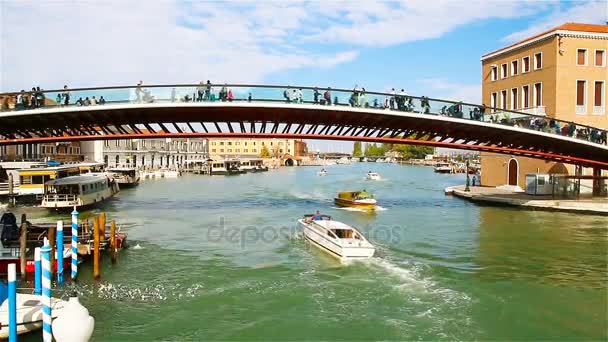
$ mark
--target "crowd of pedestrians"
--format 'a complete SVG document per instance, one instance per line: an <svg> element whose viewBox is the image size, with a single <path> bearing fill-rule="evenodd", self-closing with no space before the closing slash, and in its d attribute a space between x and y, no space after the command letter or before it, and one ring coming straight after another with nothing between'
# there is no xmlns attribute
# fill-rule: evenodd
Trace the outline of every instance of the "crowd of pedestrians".
<svg viewBox="0 0 608 342"><path fill-rule="evenodd" d="M332 96L332 87L320 88L316 87L312 89L312 101L306 101L302 88L288 86L282 93L284 102L298 104L309 103L321 105L347 105L353 107L373 108L425 114L432 114L431 101L427 96L416 98L408 95L403 88L398 93L394 87L384 97L373 95L369 97L365 88L355 85L347 101L340 103L338 96ZM466 105L468 109L468 119L478 121L509 125L576 138L601 144L608 144L607 131L586 127L578 127L575 123L558 121L550 118L523 116L507 111L493 108L487 120L485 103L480 106ZM37 86L28 91L22 90L17 94L0 98L1 110L19 110L34 109L50 105L61 106L75 105L80 106L87 106L104 105L107 100L103 97L89 96L79 97L75 102L66 84L62 91L58 92L54 98L47 98L42 88ZM200 81L195 90L179 98L175 87L171 89L170 102L199 102L216 101L231 102L237 100L233 91L227 84L222 85L216 95L211 82L207 80L206 82ZM465 105L460 102L446 104L440 108L435 101L436 114L443 116L458 118L465 118L464 109ZM136 103L150 103L158 101L140 80L134 90ZM245 101L251 102L253 97L250 91Z"/></svg>

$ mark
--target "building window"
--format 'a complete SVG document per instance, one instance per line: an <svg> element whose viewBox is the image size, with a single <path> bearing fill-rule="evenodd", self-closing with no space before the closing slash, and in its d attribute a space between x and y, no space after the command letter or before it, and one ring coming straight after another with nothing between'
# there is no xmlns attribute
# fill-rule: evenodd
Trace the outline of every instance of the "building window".
<svg viewBox="0 0 608 342"><path fill-rule="evenodd" d="M593 114L599 115L603 115L605 112L605 81L595 81L594 84L594 103Z"/></svg>
<svg viewBox="0 0 608 342"><path fill-rule="evenodd" d="M227 151L228 153L232 153L232 149L228 149Z"/></svg>
<svg viewBox="0 0 608 342"><path fill-rule="evenodd" d="M501 109L506 110L507 108L507 90L502 90L501 93Z"/></svg>
<svg viewBox="0 0 608 342"><path fill-rule="evenodd" d="M228 146L232 146L232 142L228 142L227 144Z"/></svg>
<svg viewBox="0 0 608 342"><path fill-rule="evenodd" d="M235 151L236 153L240 153L241 150L240 149L236 149Z"/></svg>
<svg viewBox="0 0 608 342"><path fill-rule="evenodd" d="M115 158L115 165L119 165L119 159L120 161L119 156L120 155L116 155Z"/></svg>
<svg viewBox="0 0 608 342"><path fill-rule="evenodd" d="M493 65L491 68L491 79L492 81L496 81L498 78L498 70L497 66Z"/></svg>
<svg viewBox="0 0 608 342"><path fill-rule="evenodd" d="M257 149L252 149L253 154L254 153L257 153Z"/></svg>
<svg viewBox="0 0 608 342"><path fill-rule="evenodd" d="M587 64L587 49L577 49L577 65L582 66L586 66Z"/></svg>
<svg viewBox="0 0 608 342"><path fill-rule="evenodd" d="M518 88L512 88L511 91L511 103L510 101L511 108L509 109L514 110L518 108Z"/></svg>
<svg viewBox="0 0 608 342"><path fill-rule="evenodd" d="M530 89L529 85L524 85L522 88L522 108L529 108L529 87Z"/></svg>
<svg viewBox="0 0 608 342"><path fill-rule="evenodd" d="M501 77L502 79L507 78L507 65L506 63L501 65Z"/></svg>
<svg viewBox="0 0 608 342"><path fill-rule="evenodd" d="M224 149L220 149L220 153L224 153Z"/></svg>
<svg viewBox="0 0 608 342"><path fill-rule="evenodd" d="M511 75L514 76L518 74L518 60L515 60L511 62Z"/></svg>
<svg viewBox="0 0 608 342"><path fill-rule="evenodd" d="M497 108L497 93L495 92L493 93L491 93L490 105L492 113L493 113L497 110L494 109Z"/></svg>
<svg viewBox="0 0 608 342"><path fill-rule="evenodd" d="M586 112L586 96L587 98L586 89L586 83L588 83L584 80L577 80L576 87L577 87L576 94L576 113L579 114L585 114Z"/></svg>
<svg viewBox="0 0 608 342"><path fill-rule="evenodd" d="M211 152L214 153L216 152L216 149L212 149Z"/></svg>
<svg viewBox="0 0 608 342"><path fill-rule="evenodd" d="M224 142L220 142L219 145L222 146L224 145Z"/></svg>
<svg viewBox="0 0 608 342"><path fill-rule="evenodd" d="M542 53L536 53L534 56L534 70L537 70L542 68Z"/></svg>
<svg viewBox="0 0 608 342"><path fill-rule="evenodd" d="M249 152L248 149L244 149L243 151L244 153L248 153Z"/></svg>
<svg viewBox="0 0 608 342"><path fill-rule="evenodd" d="M534 106L542 106L542 83L535 83L534 86Z"/></svg>
<svg viewBox="0 0 608 342"><path fill-rule="evenodd" d="M605 50L595 50L595 60L594 65L597 67L603 67L606 65L605 56Z"/></svg>
<svg viewBox="0 0 608 342"><path fill-rule="evenodd" d="M525 73L530 71L530 57L528 56L522 58L522 72Z"/></svg>

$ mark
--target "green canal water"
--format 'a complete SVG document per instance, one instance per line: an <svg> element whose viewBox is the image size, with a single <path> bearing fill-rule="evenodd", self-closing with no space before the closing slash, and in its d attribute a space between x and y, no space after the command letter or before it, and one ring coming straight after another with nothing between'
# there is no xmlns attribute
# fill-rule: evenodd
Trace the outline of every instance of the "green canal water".
<svg viewBox="0 0 608 342"><path fill-rule="evenodd" d="M96 320L95 341L205 340L607 340L607 292L608 218L548 212L521 211L511 208L481 207L443 194L444 187L464 183L464 175L437 175L430 168L369 163L328 167L329 174L323 178L315 175L319 168L286 168L265 173L226 177L192 176L143 182L138 188L125 190L104 208L128 232L131 248L120 254L117 266L103 258L102 281L91 281L91 264L81 267L81 279L73 287ZM377 247L377 256L367 261L343 265L303 240L296 219L317 209L361 229ZM331 201L337 191L364 188L376 194L382 209L374 214L336 209ZM376 182L363 179L368 170L378 171L386 180ZM40 210L32 215L44 220Z"/></svg>

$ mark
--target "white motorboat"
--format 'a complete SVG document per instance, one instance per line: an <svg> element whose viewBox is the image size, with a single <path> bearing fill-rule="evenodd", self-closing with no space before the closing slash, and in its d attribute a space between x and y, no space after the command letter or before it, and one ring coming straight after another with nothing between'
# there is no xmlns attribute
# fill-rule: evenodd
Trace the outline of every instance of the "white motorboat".
<svg viewBox="0 0 608 342"><path fill-rule="evenodd" d="M324 251L337 258L344 261L354 259L369 258L373 256L376 248L356 229L341 222L332 220L330 216L324 215L305 215L304 218L297 220L303 229L305 238Z"/></svg>
<svg viewBox="0 0 608 342"><path fill-rule="evenodd" d="M366 178L366 179L371 180L380 180L381 178L379 174L375 172L371 172L371 171L367 173Z"/></svg>
<svg viewBox="0 0 608 342"><path fill-rule="evenodd" d="M42 306L42 296L38 295L24 294L17 294L17 298L16 302L17 306L17 334L22 334L42 329ZM1 304L0 309L0 339L7 339L9 335L9 324L8 299ZM65 305L65 303L62 299L51 298L52 317L56 318L61 315Z"/></svg>
<svg viewBox="0 0 608 342"><path fill-rule="evenodd" d="M327 175L327 171L324 169L323 169L317 173L319 176L323 176Z"/></svg>
<svg viewBox="0 0 608 342"><path fill-rule="evenodd" d="M450 173L452 172L452 168L449 163L445 162L440 162L436 164L434 168L434 172L439 173Z"/></svg>

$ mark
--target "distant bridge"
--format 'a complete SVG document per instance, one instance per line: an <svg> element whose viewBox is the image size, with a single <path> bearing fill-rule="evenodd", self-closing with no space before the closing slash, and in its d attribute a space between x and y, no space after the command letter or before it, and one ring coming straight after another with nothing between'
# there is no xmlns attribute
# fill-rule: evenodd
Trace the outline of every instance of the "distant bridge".
<svg viewBox="0 0 608 342"><path fill-rule="evenodd" d="M608 169L608 149L605 129L580 125L525 113L422 97L393 95L375 92L353 95L353 90L329 89L331 104L322 101L326 88L320 88L315 102L315 88L299 87L244 85L213 85L213 91L207 94L205 85L153 85L143 88L130 86L71 89L69 106L48 105L41 108L2 112L0 116L0 145L49 142L145 138L293 138L356 141L422 145L525 156L598 168ZM75 106L74 99L104 96L105 105ZM44 91L47 99L61 98L62 90ZM222 92L219 100L212 97L223 87L232 88L232 93ZM0 97L15 96L17 93L3 93ZM284 97L285 89L289 97Z"/></svg>

